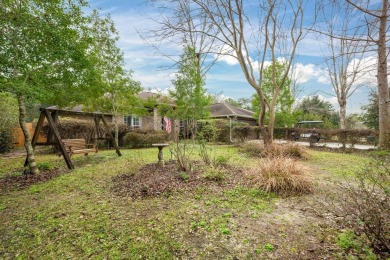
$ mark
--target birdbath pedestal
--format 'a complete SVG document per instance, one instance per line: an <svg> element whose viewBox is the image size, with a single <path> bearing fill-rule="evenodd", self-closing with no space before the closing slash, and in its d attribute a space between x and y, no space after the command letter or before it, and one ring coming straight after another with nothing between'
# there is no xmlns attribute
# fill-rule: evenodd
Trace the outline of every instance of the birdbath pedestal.
<svg viewBox="0 0 390 260"><path fill-rule="evenodd" d="M153 147L157 147L159 151L158 154L158 166L163 167L164 167L165 164L163 156L163 148L167 146L169 146L169 144L165 143L161 143L157 144L152 144Z"/></svg>

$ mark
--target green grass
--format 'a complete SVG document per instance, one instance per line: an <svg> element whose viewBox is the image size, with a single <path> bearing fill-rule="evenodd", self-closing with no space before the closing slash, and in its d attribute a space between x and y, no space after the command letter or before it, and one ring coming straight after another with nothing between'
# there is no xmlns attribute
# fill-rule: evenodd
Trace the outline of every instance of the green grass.
<svg viewBox="0 0 390 260"><path fill-rule="evenodd" d="M143 164L157 162L157 148L149 149L123 150L123 157L117 157L114 151L102 151L95 155L72 157L76 169L46 182L33 185L25 189L0 194L0 258L11 259L17 258L21 259L32 258L44 259L87 258L97 259L108 258L118 259L125 258L129 259L148 258L161 259L184 258L228 258L235 255L239 258L255 258L264 253L263 257L280 249L275 246L274 238L260 229L267 223L273 229L277 219L273 214L280 214L275 211L276 203L282 203L283 199L272 194L268 195L261 191L240 186L216 190L201 186L191 193L182 192L166 197L149 198L138 200L114 196L110 191L112 177L122 174L136 172ZM311 157L306 163L320 166L323 170L335 175L342 174L341 171L352 171L357 163L362 164L362 157L351 155L342 155L330 153L310 152ZM214 155L226 157L229 163L236 166L253 165L255 160L238 153L237 148L229 146L218 146L213 148ZM24 158L0 158L0 178L10 175L21 174ZM37 155L37 162L52 167L66 168L63 158L52 155ZM164 156L167 161L170 157L169 150L164 148ZM193 158L199 160L196 148L193 153ZM301 248L292 241L291 247Z"/></svg>
<svg viewBox="0 0 390 260"><path fill-rule="evenodd" d="M348 177L352 176L369 162L370 158L365 156L350 154L330 152L325 152L315 151L311 150L309 154L310 159L309 159L308 163L313 166L322 170L328 172L337 177Z"/></svg>

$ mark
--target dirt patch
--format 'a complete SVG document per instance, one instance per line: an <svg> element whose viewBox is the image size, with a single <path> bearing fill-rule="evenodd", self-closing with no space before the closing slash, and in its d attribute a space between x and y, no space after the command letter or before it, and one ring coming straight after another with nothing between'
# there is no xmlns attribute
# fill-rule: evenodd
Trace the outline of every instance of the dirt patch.
<svg viewBox="0 0 390 260"><path fill-rule="evenodd" d="M40 174L31 175L33 174L25 174L17 176L5 176L4 178L0 178L0 193L4 193L9 192L15 190L19 190L24 189L34 184L39 183L45 182L49 180L65 173L69 171L65 169L54 168L54 169L43 171L42 170Z"/></svg>
<svg viewBox="0 0 390 260"><path fill-rule="evenodd" d="M193 172L189 173L185 173L178 171L176 164L170 163L163 168L159 167L155 164L147 164L134 174L124 174L117 176L112 179L113 184L112 189L113 193L120 196L136 198L151 197L163 195L168 195L177 192L194 190L198 187L203 186L218 190L225 188L233 187L243 184L242 177L242 169L229 166L217 168L222 173L214 178L208 178L204 176L207 172L206 167L200 163L195 163Z"/></svg>

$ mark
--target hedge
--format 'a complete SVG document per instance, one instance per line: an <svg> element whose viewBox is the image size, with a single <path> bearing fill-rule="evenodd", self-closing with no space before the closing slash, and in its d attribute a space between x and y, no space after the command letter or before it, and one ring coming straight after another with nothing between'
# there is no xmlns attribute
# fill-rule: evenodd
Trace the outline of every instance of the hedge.
<svg viewBox="0 0 390 260"><path fill-rule="evenodd" d="M10 151L13 147L13 137L11 131L3 131L5 132L0 132L0 153L5 153Z"/></svg>
<svg viewBox="0 0 390 260"><path fill-rule="evenodd" d="M81 139L85 139L87 143L93 143L95 136L95 125L92 120L66 119L61 119L57 127L60 135L62 139L75 139L79 138ZM123 146L123 139L126 133L129 132L128 128L126 124L118 124L118 130L119 146ZM41 134L47 136L49 130L49 126L46 122L42 127ZM106 134L103 125L100 125L99 132L100 132L100 136L104 137ZM112 124L111 127L112 133L114 136L114 128Z"/></svg>
<svg viewBox="0 0 390 260"><path fill-rule="evenodd" d="M165 131L146 130L137 130L139 129L128 132L124 137L124 145L129 148L134 148L151 147L152 144L157 143L162 143L166 142L169 138L169 134Z"/></svg>
<svg viewBox="0 0 390 260"><path fill-rule="evenodd" d="M365 143L366 142L370 143L372 138L374 143L379 136L378 131L367 129L343 129L345 130L337 129L321 129L299 128L280 128L277 130L283 138L292 140L292 133L297 133L294 135L300 135L307 132L320 134L321 138L327 141L336 141L341 143L345 146L346 142L353 145L357 143L361 142L361 139L366 139Z"/></svg>
<svg viewBox="0 0 390 260"><path fill-rule="evenodd" d="M210 142L223 142L227 143L230 142L230 121L223 119L210 119L208 120L199 120L197 123L197 138L203 139ZM240 127L251 127L247 123L237 122L232 121L232 139L239 138L240 140L244 140L247 138L251 131L246 128L245 133L240 133Z"/></svg>

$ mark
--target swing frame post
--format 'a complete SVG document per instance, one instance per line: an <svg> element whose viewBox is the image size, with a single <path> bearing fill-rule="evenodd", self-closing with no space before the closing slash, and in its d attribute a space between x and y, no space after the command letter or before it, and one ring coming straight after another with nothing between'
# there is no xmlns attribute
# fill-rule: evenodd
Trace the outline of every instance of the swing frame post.
<svg viewBox="0 0 390 260"><path fill-rule="evenodd" d="M118 146L117 145L111 132L111 129L104 117L114 117L110 114L104 114L96 112L91 113L85 112L74 111L66 110L61 110L54 106L55 107L40 108L41 113L34 131L34 134L32 140L32 146L34 150L37 145L56 145L58 149L61 153L69 169L74 169L74 166L72 162L69 154L66 150L58 130L58 117L62 115L72 117L76 117L93 118L95 125L95 140L101 139L100 134L99 128L100 120L102 120L105 130L108 134L108 139L112 140L117 154L118 156L122 156ZM37 142L39 135L44 123L45 119L47 120L49 126L49 130L47 138L45 143L39 143ZM25 168L28 164L27 156L24 164Z"/></svg>

